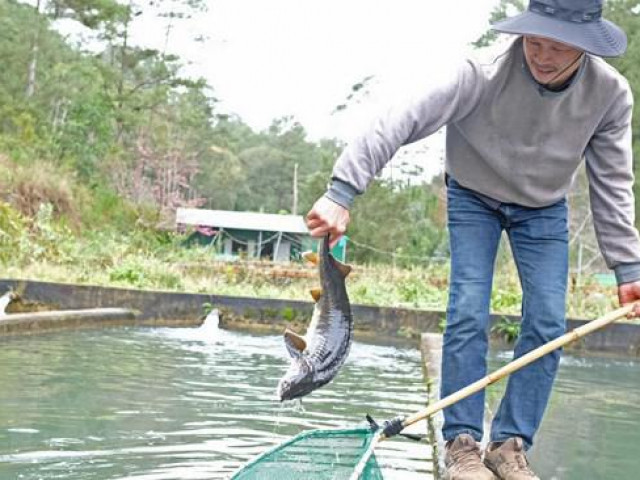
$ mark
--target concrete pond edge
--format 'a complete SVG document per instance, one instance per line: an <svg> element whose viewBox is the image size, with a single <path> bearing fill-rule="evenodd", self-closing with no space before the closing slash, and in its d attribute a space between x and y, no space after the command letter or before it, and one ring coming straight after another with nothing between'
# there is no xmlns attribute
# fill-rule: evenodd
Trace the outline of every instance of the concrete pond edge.
<svg viewBox="0 0 640 480"><path fill-rule="evenodd" d="M32 333L59 328L85 328L106 326L193 327L201 325L207 313L212 309L219 310L221 327L230 329L279 333L287 326L303 334L311 317L313 303L305 301L158 291L10 279L0 279L0 296L9 290L19 293L19 300L8 305L6 315L0 318L0 336L7 334L1 325L20 313L27 316L13 323L11 335L20 334L20 323L24 323L24 333ZM390 341L409 341L417 343L424 332L440 333L445 315L444 311L386 307L352 304L352 313L355 319L356 335L361 338L384 338ZM567 350L598 354L610 354L636 358L640 356L640 325L631 323L617 323L594 333L569 346ZM120 309L117 314L111 311L106 317L95 311L93 315L80 312L74 321L40 323L41 327L28 320L28 314L45 311L108 309ZM494 314L491 318L492 326L504 320L519 321L517 316ZM566 326L571 330L585 323L587 320L569 319Z"/></svg>

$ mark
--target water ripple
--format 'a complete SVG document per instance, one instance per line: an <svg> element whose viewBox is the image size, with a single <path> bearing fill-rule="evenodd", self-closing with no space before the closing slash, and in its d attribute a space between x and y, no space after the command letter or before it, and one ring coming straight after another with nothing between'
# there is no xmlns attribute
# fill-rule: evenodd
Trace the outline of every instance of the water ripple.
<svg viewBox="0 0 640 480"><path fill-rule="evenodd" d="M75 480L112 479L146 480L224 478L255 455L306 429L351 427L362 423L365 412L382 420L422 408L425 396L417 350L355 343L352 352L336 381L303 400L302 405L275 401L275 388L289 361L280 336L259 336L206 329L116 329L104 331L85 331L0 341L0 478L28 480L71 478ZM381 446L379 456L388 478L421 478L430 467L428 448L405 441L392 441Z"/></svg>

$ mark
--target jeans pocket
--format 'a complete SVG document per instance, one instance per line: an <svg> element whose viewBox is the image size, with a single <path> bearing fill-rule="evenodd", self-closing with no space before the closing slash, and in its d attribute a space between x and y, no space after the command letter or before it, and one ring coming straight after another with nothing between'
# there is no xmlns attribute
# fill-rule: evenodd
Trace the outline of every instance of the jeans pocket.
<svg viewBox="0 0 640 480"><path fill-rule="evenodd" d="M454 219L458 216L475 216L489 213L491 211L483 200L472 191L461 186L451 178L450 183L447 189L447 208L449 219Z"/></svg>
<svg viewBox="0 0 640 480"><path fill-rule="evenodd" d="M528 224L530 228L532 236L542 239L548 239L564 241L568 241L568 206L565 198L547 207L536 209L534 220Z"/></svg>

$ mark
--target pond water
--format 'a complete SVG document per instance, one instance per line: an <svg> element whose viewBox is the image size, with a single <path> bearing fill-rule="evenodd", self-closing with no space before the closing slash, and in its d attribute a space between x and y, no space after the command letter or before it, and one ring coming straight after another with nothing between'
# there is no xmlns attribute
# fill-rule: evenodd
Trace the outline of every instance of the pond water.
<svg viewBox="0 0 640 480"><path fill-rule="evenodd" d="M640 443L640 362L635 361L565 356L562 362L554 392L530 458L543 479L552 480L621 479L640 479L640 457L638 450Z"/></svg>
<svg viewBox="0 0 640 480"><path fill-rule="evenodd" d="M425 396L419 353L416 349L355 343L350 358L335 381L298 404L280 404L274 397L276 383L289 363L280 337L222 331L207 325L198 329L120 329L70 332L0 340L0 480L88 479L183 480L224 478L254 455L308 428L350 427L361 423L366 412L381 420L423 409ZM565 356L549 410L531 457L542 479L576 480L614 478L638 478L640 432L640 364L636 362ZM387 479L430 479L430 453L424 445L405 440L383 442L377 454ZM500 353L492 359L492 368L508 360Z"/></svg>
<svg viewBox="0 0 640 480"><path fill-rule="evenodd" d="M205 327L198 329L117 329L98 331L82 331L0 340L0 480L83 479L179 480L227 478L230 473L255 455L306 429L348 427L362 424L366 413L381 421L424 408L425 394L418 350L355 343L347 364L333 383L306 398L301 406L292 402L283 405L275 399L276 384L289 362L280 336L257 336ZM430 451L425 445L405 440L384 442L376 453L387 479L429 479Z"/></svg>

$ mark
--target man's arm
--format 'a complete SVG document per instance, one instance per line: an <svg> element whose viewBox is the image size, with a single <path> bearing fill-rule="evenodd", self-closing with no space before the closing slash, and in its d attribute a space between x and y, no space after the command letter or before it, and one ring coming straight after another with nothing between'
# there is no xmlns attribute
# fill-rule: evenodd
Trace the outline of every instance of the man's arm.
<svg viewBox="0 0 640 480"><path fill-rule="evenodd" d="M618 285L618 296L621 304L626 304L640 299L640 240L634 224L635 216L633 187L634 179L632 167L631 128L631 117L633 102L630 89L620 92L591 140L585 153L591 205L598 242L602 253L608 266L614 269ZM640 307L636 307L635 315L640 315Z"/></svg>
<svg viewBox="0 0 640 480"><path fill-rule="evenodd" d="M347 145L337 160L331 177L349 185L358 193L362 193L375 175L379 173L401 147L423 139L432 134L447 124L463 118L477 105L484 88L481 66L471 61L466 61L460 67L449 73L440 72L439 79L428 82L419 94L407 96L405 100L388 108L384 114L380 116L363 132Z"/></svg>
<svg viewBox="0 0 640 480"><path fill-rule="evenodd" d="M313 237L329 234L334 245L344 233L349 221L349 211L356 196L364 191L373 178L391 159L401 147L425 138L450 122L462 118L473 109L481 95L483 84L478 65L471 62L466 62L451 75L444 75L441 80L425 86L421 95L389 108L386 113L375 120L368 129L349 143L337 160L332 173L332 181L326 194L316 202L307 216L307 223Z"/></svg>

